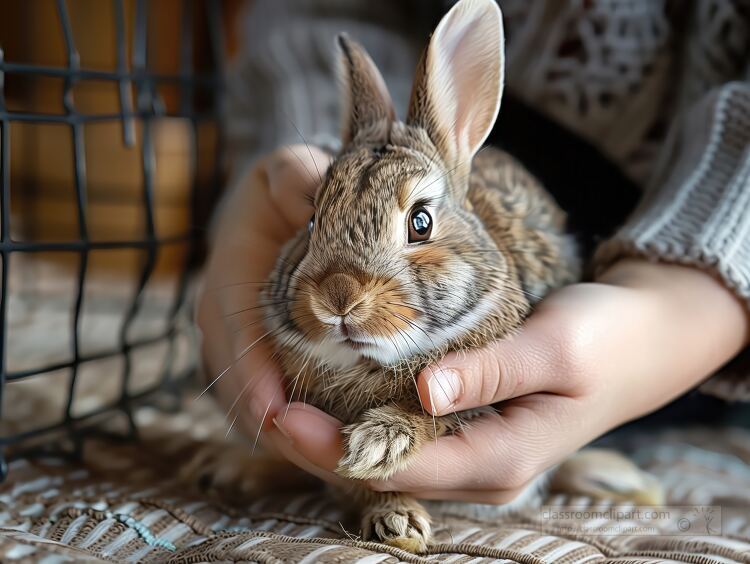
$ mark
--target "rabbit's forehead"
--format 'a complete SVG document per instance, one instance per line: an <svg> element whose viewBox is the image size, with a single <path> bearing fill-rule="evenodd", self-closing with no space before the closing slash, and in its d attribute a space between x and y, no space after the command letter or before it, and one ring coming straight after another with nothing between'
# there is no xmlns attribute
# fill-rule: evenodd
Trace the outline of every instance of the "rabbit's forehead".
<svg viewBox="0 0 750 564"><path fill-rule="evenodd" d="M419 174L408 177L398 186L398 204L400 209L405 211L420 203L433 203L442 199L448 195L447 175L437 168L428 166L423 169Z"/></svg>
<svg viewBox="0 0 750 564"><path fill-rule="evenodd" d="M371 254L389 253L403 245L407 232L406 216L415 204L433 200L437 201L445 190L443 173L427 159L422 159L405 149L391 148L380 154L370 151L361 151L340 157L332 165L325 182L316 199L315 235L311 238L311 248L316 256L335 257L349 256L352 252L361 253L366 249Z"/></svg>
<svg viewBox="0 0 750 564"><path fill-rule="evenodd" d="M372 157L370 153L367 158L360 153L336 161L332 166L328 179L318 197L317 204L319 212L324 213L331 211L329 215L346 210L357 211L363 213L393 212L395 207L404 212L416 203L440 198L446 193L446 177L437 166L425 159L420 159L411 154L400 152L396 150L381 157Z"/></svg>

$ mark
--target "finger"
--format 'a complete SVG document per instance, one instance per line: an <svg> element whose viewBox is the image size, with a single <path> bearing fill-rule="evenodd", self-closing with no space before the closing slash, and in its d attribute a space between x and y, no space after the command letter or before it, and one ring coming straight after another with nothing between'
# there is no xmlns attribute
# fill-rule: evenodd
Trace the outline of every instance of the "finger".
<svg viewBox="0 0 750 564"><path fill-rule="evenodd" d="M520 488L546 468L562 460L566 455L593 438L580 420L581 407L575 399L543 394L535 394L507 402L501 415L484 416L469 424L467 429L460 434L444 437L424 445L406 470L399 472L387 481L371 482L371 487L377 490L415 492L444 491L448 490L489 491L513 490Z"/></svg>
<svg viewBox="0 0 750 564"><path fill-rule="evenodd" d="M327 414L309 405L295 402L291 404L287 413L283 409L274 422L276 429L274 433L267 433L278 450L299 467L327 482L344 487L351 487L350 481L338 476L334 471L343 453L340 429L341 423ZM458 490L423 490L413 492L416 498L423 499L460 501L478 503L503 504L513 500L523 490L517 489L486 491ZM387 482L374 482L375 488L381 491L388 491Z"/></svg>
<svg viewBox="0 0 750 564"><path fill-rule="evenodd" d="M277 428L268 432L264 433L264 438L271 446L282 454L287 459L302 469L324 481L338 486L342 488L347 488L351 486L348 481L332 472L315 465L305 458L297 449L294 442L283 432Z"/></svg>
<svg viewBox="0 0 750 564"><path fill-rule="evenodd" d="M229 364L215 375L209 375L210 381L206 384L214 390L217 399L226 411L226 419L234 422L251 437L257 436L261 429L268 430L273 427L272 419L287 406L280 373L275 364L269 361L272 353L264 346L254 354L248 356L233 364Z"/></svg>
<svg viewBox="0 0 750 564"><path fill-rule="evenodd" d="M272 347L268 344L263 344L249 354L238 363L236 369L241 377L234 379L237 383L235 387L244 381L243 389L238 392L245 398L240 397L237 406L246 406L253 421L264 430L272 428L273 420L285 407L287 403L284 389L282 383L282 374L273 358ZM238 400L236 396L232 401Z"/></svg>
<svg viewBox="0 0 750 564"><path fill-rule="evenodd" d="M212 258L234 255L243 248L252 253L265 248L268 242L278 253L278 247L289 239L298 229L299 225L291 225L284 208L278 206L271 183L271 171L277 169L278 151L261 160L254 166L247 173L226 195L217 211L217 219L211 229ZM232 268L240 270L254 269L253 264L237 264ZM232 244L237 248L233 250L226 249L228 244ZM262 246L258 238L263 239Z"/></svg>
<svg viewBox="0 0 750 564"><path fill-rule="evenodd" d="M492 404L505 400L539 392L569 394L575 392L575 379L563 371L569 354L560 330L556 325L553 312L542 312L530 318L518 334L509 338L469 352L450 353L436 365L430 365L418 375L418 389L423 407L435 415L443 415L453 412Z"/></svg>
<svg viewBox="0 0 750 564"><path fill-rule="evenodd" d="M268 171L275 167L270 163L284 159L279 150L253 168L240 185L236 186L222 212L198 305L198 325L203 333L202 352L207 370L206 387L216 391L220 402L228 411L227 416L251 436L257 436L260 422L267 429L277 411L286 405L281 374L272 356L271 335L264 334L266 311L258 306L259 295L276 260L280 247L293 233L278 210L271 194ZM290 185L294 176L284 172Z"/></svg>
<svg viewBox="0 0 750 564"><path fill-rule="evenodd" d="M213 391L219 401L227 410L227 419L237 417L238 424L250 434L258 433L259 423L268 428L277 411L286 404L280 371L272 360L271 344L265 342L254 332L250 335L232 335L214 297L209 295L204 297L198 308L197 319L202 335L201 343L203 363L207 372L204 376L205 385L200 395ZM235 350L242 342L239 338L250 339L249 344L256 343L244 356Z"/></svg>
<svg viewBox="0 0 750 564"><path fill-rule="evenodd" d="M328 154L315 146L297 145L290 145L280 149L273 154L267 166L271 197L275 205L288 222L297 229L306 225L309 220L313 210L311 201L322 182L326 171L332 159Z"/></svg>
<svg viewBox="0 0 750 564"><path fill-rule="evenodd" d="M343 454L343 449L341 445L340 422L311 406L297 403L292 403L285 418L283 410L277 417L275 422L276 428L275 433L267 433L276 447L290 460L300 467L327 482L342 486L350 487L351 483L333 472ZM447 500L481 503L501 504L510 502L520 493L519 489L486 491L460 490L423 490L413 492L418 499ZM385 482L375 482L376 488L386 492Z"/></svg>
<svg viewBox="0 0 750 564"><path fill-rule="evenodd" d="M294 445L296 451L313 465L332 474L343 454L343 445L340 431L341 422L322 411L310 405L298 402L294 402L279 412L274 422L276 426Z"/></svg>

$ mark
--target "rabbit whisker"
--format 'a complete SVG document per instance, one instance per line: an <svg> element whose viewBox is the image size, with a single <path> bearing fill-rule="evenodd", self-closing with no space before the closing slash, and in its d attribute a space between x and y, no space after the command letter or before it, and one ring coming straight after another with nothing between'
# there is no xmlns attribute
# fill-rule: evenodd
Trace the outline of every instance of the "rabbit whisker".
<svg viewBox="0 0 750 564"><path fill-rule="evenodd" d="M300 130L291 118L289 116L289 121L296 131L302 140L307 149L307 150L312 161L316 171L318 175L319 181L322 185L323 179L317 166L317 164L312 154L309 144Z"/></svg>

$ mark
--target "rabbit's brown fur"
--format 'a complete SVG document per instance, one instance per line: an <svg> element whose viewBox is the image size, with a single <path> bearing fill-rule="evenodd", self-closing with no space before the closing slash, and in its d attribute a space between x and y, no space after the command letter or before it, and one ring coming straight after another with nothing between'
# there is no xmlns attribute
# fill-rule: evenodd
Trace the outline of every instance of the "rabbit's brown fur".
<svg viewBox="0 0 750 564"><path fill-rule="evenodd" d="M337 469L341 475L356 479L386 479L398 470L408 467L410 458L426 442L452 432L483 410L475 410L434 418L421 409L414 380L420 370L449 351L477 347L507 335L517 327L529 312L533 301L554 287L574 281L578 274L578 259L572 253L574 246L564 231L565 215L537 182L506 154L493 148L486 148L475 157L467 195L467 206L485 226L491 241L479 252L468 245L459 252L503 269L502 281L505 291L504 307L495 311L457 339L387 366L366 358L346 368L333 368L324 362L316 362L298 349L298 341L281 332L278 345L284 373L290 376L288 393L333 415L345 423L346 452ZM363 533L367 538L378 538L412 550L422 549L429 536L429 517L416 501L403 494L377 493L363 488L355 494L364 510ZM273 290L278 291L290 268L297 264L308 244L306 232L289 246L280 263ZM347 180L359 172L354 166L346 164L339 170L335 164L328 182L338 174ZM385 177L397 177L397 160L392 169L383 162ZM439 269L440 255L436 251L428 263ZM269 307L274 315L286 307L286 303ZM268 301L279 304L281 293L268 296ZM277 331L287 322L282 315L280 323L271 327ZM421 151L434 152L434 147L424 146ZM407 296L393 298L408 301Z"/></svg>
<svg viewBox="0 0 750 564"><path fill-rule="evenodd" d="M290 376L289 393L330 413L348 425L344 428L349 450L338 471L344 476L360 479L384 479L408 464L409 455L435 436L436 424L438 436L454 431L460 422L454 415L436 418L422 412L414 381L415 374L450 351L478 347L505 336L519 326L530 310L532 301L550 289L577 279L579 261L573 253L574 246L564 231L565 215L533 177L524 171L515 160L497 149L485 148L475 159L467 194L467 206L484 224L490 239L486 248L479 250L467 244L457 252L486 263L492 268L503 268L500 281L506 293L503 305L456 339L388 365L363 357L351 366L335 369L300 352L298 339L288 337L283 329L286 323L295 324L294 304L286 320L280 315L271 327L280 333L278 346L284 372ZM282 256L268 301L278 305L269 306L273 314L284 314L288 306L282 290L286 269L295 269L308 244L306 233L301 233ZM340 169L334 164L329 183L339 174L348 181L359 171L345 161ZM393 167L386 163L387 156L382 156L383 177L397 178L401 157L394 156ZM370 467L365 450L381 451L374 437L381 437L387 454ZM436 251L424 261L432 268L440 268L440 252ZM408 296L394 291L394 300L409 301ZM424 145L419 152L434 153L434 147ZM395 314L406 316L412 313L406 308ZM465 419L477 415L473 412L461 414ZM309 325L304 328L314 333L316 327ZM299 284L305 285L313 281L300 279ZM357 164L363 157L356 155Z"/></svg>
<svg viewBox="0 0 750 564"><path fill-rule="evenodd" d="M315 200L316 216L311 233L301 232L284 250L265 296L290 397L303 399L343 421L346 453L339 463L338 474L356 480L385 479L405 467L424 443L454 431L490 407L436 418L422 411L415 385L415 374L450 351L479 347L514 331L530 312L532 303L555 287L578 279L579 260L572 240L565 232L565 215L534 178L508 155L492 147L475 154L495 118L502 75L500 53L491 50L481 72L491 85L479 106L480 123L469 123L464 137L473 140L473 148L454 143L455 128L440 118L441 102L433 83L429 50L419 67L407 123L395 121L388 94L377 70L361 47L342 36L340 40L347 107L343 137L346 147L332 164ZM429 516L417 502L405 494L373 492L363 487L354 492L363 513L363 535L414 550L422 550L429 539ZM407 246L399 242L401 217L420 202L434 213L436 233L430 244ZM356 335L387 342L359 353L349 348L336 323L344 318ZM475 2L478 12L459 16L479 18L489 2ZM489 27L496 32L499 21L493 12ZM467 123L471 116L457 117Z"/></svg>
<svg viewBox="0 0 750 564"><path fill-rule="evenodd" d="M383 80L362 47L344 37L340 38L342 73L345 83L344 148L332 164L316 196L314 222L286 245L265 293L269 324L287 381L288 397L315 405L344 422L345 453L337 473L356 480L385 479L407 466L424 443L451 432L493 408L477 409L435 418L423 412L415 386L415 375L449 351L479 347L514 332L530 312L534 302L554 288L577 280L580 262L572 239L565 233L565 214L538 182L508 155L492 147L478 151L497 115L502 87L502 24L499 10L492 0L461 0L441 22L420 64L406 122L397 121ZM407 494L374 492L362 486L353 491L362 513L363 535L414 551L423 550L430 538L430 518L421 505ZM414 242L410 222L415 209L424 209L432 219L430 239Z"/></svg>

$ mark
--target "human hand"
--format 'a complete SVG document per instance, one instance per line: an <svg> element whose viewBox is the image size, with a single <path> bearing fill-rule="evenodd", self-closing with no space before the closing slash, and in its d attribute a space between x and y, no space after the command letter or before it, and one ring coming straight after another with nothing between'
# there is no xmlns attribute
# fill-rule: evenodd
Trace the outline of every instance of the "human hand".
<svg viewBox="0 0 750 564"><path fill-rule="evenodd" d="M502 504L515 498L533 478L606 431L660 407L696 385L732 357L748 342L748 318L744 305L713 276L693 268L628 259L614 265L595 282L564 287L542 301L517 336L465 354L451 354L419 375L418 384L423 407L436 415L502 402L502 414L479 420L461 435L443 437L425 447L410 468L385 481L369 483L375 490L412 492L416 497ZM288 439L285 446L302 456L307 468L330 481L338 479L332 472L343 452L338 420L308 406L293 403L280 426ZM447 390L457 390L457 398L447 398Z"/></svg>
<svg viewBox="0 0 750 564"><path fill-rule="evenodd" d="M206 386L214 391L220 403L228 410L227 421L252 438L259 436L261 427L274 430L272 420L287 405L279 368L272 358L272 346L263 322L266 312L258 303L259 295L280 253L280 249L298 230L306 225L312 213L311 201L331 158L319 148L297 145L282 148L259 160L232 193L228 194L218 215L203 282L198 295L196 321L202 333L202 356L207 374ZM278 443L279 432L266 433L273 444Z"/></svg>

